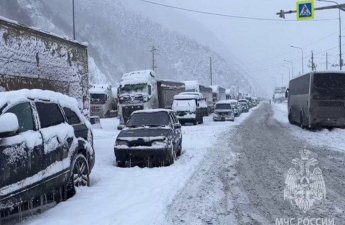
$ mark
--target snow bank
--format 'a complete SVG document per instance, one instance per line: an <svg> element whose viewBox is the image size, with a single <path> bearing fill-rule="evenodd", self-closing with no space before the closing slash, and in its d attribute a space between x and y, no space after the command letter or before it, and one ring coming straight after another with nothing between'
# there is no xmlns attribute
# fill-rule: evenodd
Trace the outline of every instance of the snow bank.
<svg viewBox="0 0 345 225"><path fill-rule="evenodd" d="M345 138L344 140L345 133L345 129L335 129L331 130L325 129L318 131L313 131L305 130L297 126L290 124L288 120L288 112L286 103L281 103L279 104L273 104L274 118L278 121L289 130L291 134L295 136L296 138L301 139L305 141L307 145L315 145L327 149L331 149L339 151L345 152Z"/></svg>

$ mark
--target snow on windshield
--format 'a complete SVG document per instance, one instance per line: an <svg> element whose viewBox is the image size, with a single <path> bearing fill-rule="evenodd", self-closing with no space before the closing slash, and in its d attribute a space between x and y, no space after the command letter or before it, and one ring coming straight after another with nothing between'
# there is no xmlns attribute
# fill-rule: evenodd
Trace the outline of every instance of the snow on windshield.
<svg viewBox="0 0 345 225"><path fill-rule="evenodd" d="M196 109L196 104L195 100L191 99L186 99L188 100L174 100L172 107L173 110L176 111L195 111Z"/></svg>

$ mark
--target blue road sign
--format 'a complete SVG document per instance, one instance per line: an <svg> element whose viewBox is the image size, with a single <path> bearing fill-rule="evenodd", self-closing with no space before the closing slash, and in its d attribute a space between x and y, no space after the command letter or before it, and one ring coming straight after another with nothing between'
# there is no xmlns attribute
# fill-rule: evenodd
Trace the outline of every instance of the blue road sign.
<svg viewBox="0 0 345 225"><path fill-rule="evenodd" d="M297 2L297 11L296 16L297 14L297 20L307 20L314 19L314 1L312 0L310 1L305 1Z"/></svg>

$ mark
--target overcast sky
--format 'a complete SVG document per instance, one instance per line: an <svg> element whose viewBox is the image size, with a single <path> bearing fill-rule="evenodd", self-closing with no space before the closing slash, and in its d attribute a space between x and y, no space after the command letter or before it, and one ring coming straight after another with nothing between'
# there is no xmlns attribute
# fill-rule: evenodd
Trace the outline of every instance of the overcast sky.
<svg viewBox="0 0 345 225"><path fill-rule="evenodd" d="M282 81L282 77L284 77L284 83L287 83L288 77L288 68L283 67L283 65L290 67L288 63L284 62L284 59L293 61L295 75L301 73L301 52L296 49L292 49L289 45L303 46L305 59L304 72L311 70L307 67L311 54L312 49L315 54L315 61L319 70L325 70L326 66L326 51L328 48L329 63L334 64L338 63L339 58L338 41L338 10L316 11L316 20L331 19L335 19L330 21L297 22L277 21L261 21L245 20L203 15L159 7L143 3L137 0L131 0L137 7L143 9L143 13L154 18L158 14L156 18L160 18L160 22L168 26L181 27L186 30L185 26L181 20L186 18L190 18L202 24L206 29L210 31L210 37L204 33L198 33L198 29L191 28L187 33L194 33L200 39L200 35L205 37L205 42L211 45L215 44L210 42L221 42L226 46L225 51L229 51L239 59L244 65L247 71L257 80L259 80L259 84L266 89L272 88L275 85L281 85ZM274 14L281 9L288 10L292 10L296 8L296 1L286 0L251 0L249 1L237 0L151 0L153 1L191 9L242 16L270 18L275 19L280 19ZM287 15L287 19L295 20L296 14ZM316 2L316 6L322 6L329 5L329 3ZM337 68L332 68L329 64L329 69L339 69ZM176 15L182 15L178 19ZM343 14L345 20L345 14Z"/></svg>

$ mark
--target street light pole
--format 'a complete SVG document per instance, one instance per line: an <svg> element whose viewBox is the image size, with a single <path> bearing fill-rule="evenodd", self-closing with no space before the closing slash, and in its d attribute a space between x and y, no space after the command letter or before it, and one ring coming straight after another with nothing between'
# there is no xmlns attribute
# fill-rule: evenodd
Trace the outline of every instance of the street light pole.
<svg viewBox="0 0 345 225"><path fill-rule="evenodd" d="M304 74L304 53L302 48L301 47L293 46L292 45L289 47L293 48L298 49L301 51L302 55L302 74Z"/></svg>
<svg viewBox="0 0 345 225"><path fill-rule="evenodd" d="M342 55L342 35L341 18L341 10L343 9L341 5L338 2L329 0L319 0L317 1L323 2L327 2L335 4L338 6L339 13L338 17L339 25L339 67L341 71L342 69L343 64Z"/></svg>
<svg viewBox="0 0 345 225"><path fill-rule="evenodd" d="M72 0L72 7L73 21L73 39L76 40L75 27L75 2L76 1Z"/></svg>
<svg viewBox="0 0 345 225"><path fill-rule="evenodd" d="M288 60L283 60L286 62L291 64L292 72L292 76L291 76L293 79L294 75L294 67L293 62Z"/></svg>

